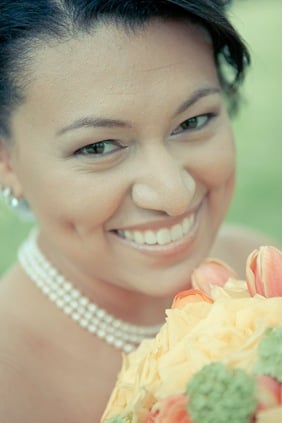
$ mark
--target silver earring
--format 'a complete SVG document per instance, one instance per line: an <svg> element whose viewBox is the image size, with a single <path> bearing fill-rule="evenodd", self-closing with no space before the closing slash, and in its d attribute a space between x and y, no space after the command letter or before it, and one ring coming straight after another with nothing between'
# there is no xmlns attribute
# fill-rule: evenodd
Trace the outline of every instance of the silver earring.
<svg viewBox="0 0 282 423"><path fill-rule="evenodd" d="M14 195L11 188L9 187L0 187L0 196L5 204L11 208L21 220L28 221L32 221L34 220L34 216L32 211L28 203L24 198L20 199L15 196Z"/></svg>

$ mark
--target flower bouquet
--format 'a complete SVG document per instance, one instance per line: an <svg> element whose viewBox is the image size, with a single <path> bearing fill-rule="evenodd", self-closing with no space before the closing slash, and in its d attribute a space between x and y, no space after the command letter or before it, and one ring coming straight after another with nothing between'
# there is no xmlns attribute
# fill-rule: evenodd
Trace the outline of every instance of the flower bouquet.
<svg viewBox="0 0 282 423"><path fill-rule="evenodd" d="M102 419L103 423L254 423L282 423L282 252L272 247L261 247L248 257L246 265L246 281L239 280L233 271L220 261L210 260L195 270L192 276L193 289L180 293L175 297L171 309L168 309L166 322L155 339L143 341L137 350L125 356L122 369Z"/></svg>

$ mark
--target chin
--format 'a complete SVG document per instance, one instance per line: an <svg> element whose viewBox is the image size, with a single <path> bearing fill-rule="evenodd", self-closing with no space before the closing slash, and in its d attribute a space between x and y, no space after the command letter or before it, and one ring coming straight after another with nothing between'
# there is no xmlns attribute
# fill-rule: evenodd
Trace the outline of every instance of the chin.
<svg viewBox="0 0 282 423"><path fill-rule="evenodd" d="M175 276L174 278L165 278L161 275L153 280L151 278L147 279L147 282L134 288L134 290L139 292L145 295L150 296L156 298L171 298L181 291L186 290L191 288L190 276L191 272L186 271L184 277Z"/></svg>

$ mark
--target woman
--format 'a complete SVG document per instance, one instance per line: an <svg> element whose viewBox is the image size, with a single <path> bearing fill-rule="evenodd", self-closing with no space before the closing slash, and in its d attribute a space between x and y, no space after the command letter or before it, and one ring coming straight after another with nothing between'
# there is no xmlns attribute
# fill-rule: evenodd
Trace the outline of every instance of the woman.
<svg viewBox="0 0 282 423"><path fill-rule="evenodd" d="M4 196L16 207L27 200L38 221L38 230L20 252L19 261L4 277L0 286L0 314L1 422L96 422L100 419L121 363L121 352L135 348L142 339L155 334L163 319L165 309L177 291L188 288L191 271L209 254L231 199L235 176L235 156L232 132L223 97L228 95L234 106L238 87L250 58L246 48L226 18L223 1L115 1L51 0L29 1L7 0L0 3L0 43L1 95L0 128L1 134L0 179ZM213 252L239 269L254 241L250 236L224 232L216 241ZM223 71L226 62L233 71L234 80L229 83Z"/></svg>

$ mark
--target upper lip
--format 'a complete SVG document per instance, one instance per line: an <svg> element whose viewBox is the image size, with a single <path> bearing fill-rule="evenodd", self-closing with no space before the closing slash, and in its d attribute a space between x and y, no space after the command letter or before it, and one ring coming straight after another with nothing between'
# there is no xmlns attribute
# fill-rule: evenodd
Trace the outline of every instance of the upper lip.
<svg viewBox="0 0 282 423"><path fill-rule="evenodd" d="M159 220L138 224L124 227L120 227L113 230L116 231L126 231L124 230L133 231L150 231L148 230L156 231L160 229L165 228L169 229L174 226L174 225L179 224L184 220L182 219L188 218L193 214L198 211L202 202L202 201L192 208L186 213L180 216L175 217L163 218L162 220L158 219Z"/></svg>

